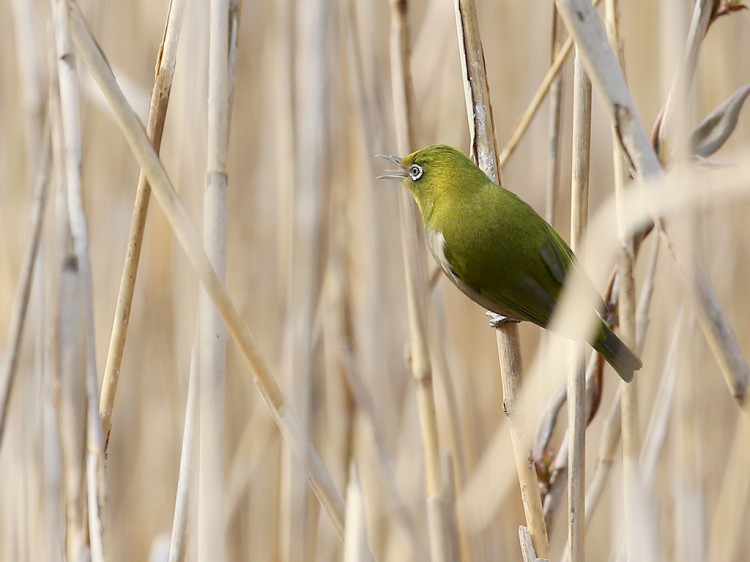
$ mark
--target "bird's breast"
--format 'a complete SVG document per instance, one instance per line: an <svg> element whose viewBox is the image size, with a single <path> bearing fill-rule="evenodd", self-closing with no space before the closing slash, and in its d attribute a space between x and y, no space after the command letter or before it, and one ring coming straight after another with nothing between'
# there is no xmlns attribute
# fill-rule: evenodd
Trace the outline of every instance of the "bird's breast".
<svg viewBox="0 0 750 562"><path fill-rule="evenodd" d="M426 234L427 242L434 259L447 275L454 283L458 284L460 281L455 271L447 259L445 253L445 245L446 241L443 233L439 230L435 230L427 229Z"/></svg>
<svg viewBox="0 0 750 562"><path fill-rule="evenodd" d="M510 318L516 318L506 308L499 303L491 301L482 294L480 290L471 286L461 278L456 270L447 259L445 250L446 246L446 240L444 234L439 230L426 229L425 232L429 248L435 260L447 276L455 286L475 302L486 309L500 315Z"/></svg>

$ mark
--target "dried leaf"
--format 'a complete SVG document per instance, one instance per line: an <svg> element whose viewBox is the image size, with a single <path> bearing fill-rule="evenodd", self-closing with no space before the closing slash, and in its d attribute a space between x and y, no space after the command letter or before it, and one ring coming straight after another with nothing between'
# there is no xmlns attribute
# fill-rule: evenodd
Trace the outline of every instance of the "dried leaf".
<svg viewBox="0 0 750 562"><path fill-rule="evenodd" d="M732 13L748 9L748 7L739 0L729 0L722 3L717 3L715 7L714 12L712 16L712 21L722 16L729 15Z"/></svg>
<svg viewBox="0 0 750 562"><path fill-rule="evenodd" d="M750 84L746 84L738 90L728 99L709 115L694 132L691 138L692 151L695 156L706 158L716 152L726 141L734 130L738 121L740 112L744 103L750 94Z"/></svg>

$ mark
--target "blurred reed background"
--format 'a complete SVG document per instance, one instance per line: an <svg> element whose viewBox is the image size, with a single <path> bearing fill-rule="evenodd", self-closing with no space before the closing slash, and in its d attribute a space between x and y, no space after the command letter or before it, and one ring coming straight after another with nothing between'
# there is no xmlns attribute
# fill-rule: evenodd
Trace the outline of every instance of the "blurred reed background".
<svg viewBox="0 0 750 562"><path fill-rule="evenodd" d="M391 4L384 1L322 0L307 2L273 1L242 3L226 168L226 288L347 505L348 560L368 559L353 530L361 529L376 560L431 560L424 454L415 389L406 354L409 331L396 184L375 181L385 166L372 156L397 152L391 89ZM151 202L104 467L101 473L103 551L107 560L343 560L344 544L306 482L304 470L291 454L232 339L227 337L225 390L218 375L218 400L200 399L201 411L224 421L221 429L196 421L187 487L189 501L184 554L170 547L198 310L199 280L156 200ZM46 140L60 120L51 6L43 0L0 3L0 350L7 377L25 253L32 242L35 189L47 184L47 202L16 373L0 444L0 560L85 560L89 542L86 470L95 461L97 441L87 427L85 287L70 263L62 144ZM645 560L744 560L750 546L746 525L750 495L750 433L696 319L695 309L671 257L663 248L658 259L638 389L640 427L644 440L642 521L650 530ZM482 311L440 276L429 296L429 338L441 454L450 459L449 532L461 560L521 560L517 526L525 524L505 415L496 347ZM140 167L85 65L77 61L80 88L81 170L91 265L96 371L101 389ZM209 145L209 108L209 6L187 0L160 157L194 224L202 225ZM551 64L553 3L479 1L477 7L499 147L504 146ZM422 0L408 3L414 109L413 149L441 141L468 150L469 138L453 1ZM655 122L681 62L693 7L687 0L633 1L621 6L621 31L627 80L647 129ZM750 353L750 320L747 197L736 197L671 219L694 244L743 353ZM79 2L90 27L141 122L146 123L156 60L170 2ZM683 137L750 79L750 12L739 11L714 20L700 49L697 71L679 130ZM545 215L551 118L547 100L503 168L504 183ZM601 503L592 515L585 543L588 560L625 560L621 455L618 448ZM594 92L589 207L592 214L614 191L611 129ZM559 178L554 224L568 238L573 56L563 65ZM716 183L734 175L749 186L750 117L737 111L735 131L711 162L721 164ZM590 485L619 380L606 368L600 406L587 430L586 479ZM563 381L567 362L562 359L527 417L539 423L544 405ZM562 556L566 541L564 500L550 529L551 559ZM525 324L520 327L524 363L533 364L541 330ZM636 265L637 293L646 282L655 234L643 243ZM546 454L554 457L561 445L566 423L562 413ZM701 191L716 187L704 170ZM207 451L221 459L204 463Z"/></svg>

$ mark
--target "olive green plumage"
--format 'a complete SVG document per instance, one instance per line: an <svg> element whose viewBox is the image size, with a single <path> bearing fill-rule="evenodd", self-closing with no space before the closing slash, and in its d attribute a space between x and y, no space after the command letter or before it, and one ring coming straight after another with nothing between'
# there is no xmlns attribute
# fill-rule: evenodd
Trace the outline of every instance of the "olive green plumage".
<svg viewBox="0 0 750 562"><path fill-rule="evenodd" d="M491 311L513 320L528 321L543 327L549 323L567 272L576 263L573 252L558 233L527 204L511 192L497 185L463 153L447 145L433 145L402 158L388 157L400 167L382 177L400 178L415 198L422 215L426 237L433 256L453 283L474 301ZM633 372L641 367L641 362L600 319L599 330L592 345L625 381L632 380Z"/></svg>

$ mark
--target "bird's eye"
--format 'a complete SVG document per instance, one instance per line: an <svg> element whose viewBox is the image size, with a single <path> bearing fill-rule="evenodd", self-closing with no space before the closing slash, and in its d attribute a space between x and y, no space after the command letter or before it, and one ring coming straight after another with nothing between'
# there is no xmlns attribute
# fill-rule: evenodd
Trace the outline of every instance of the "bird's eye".
<svg viewBox="0 0 750 562"><path fill-rule="evenodd" d="M414 181L420 179L423 174L423 168L417 164L412 164L409 168L409 175L411 180Z"/></svg>

